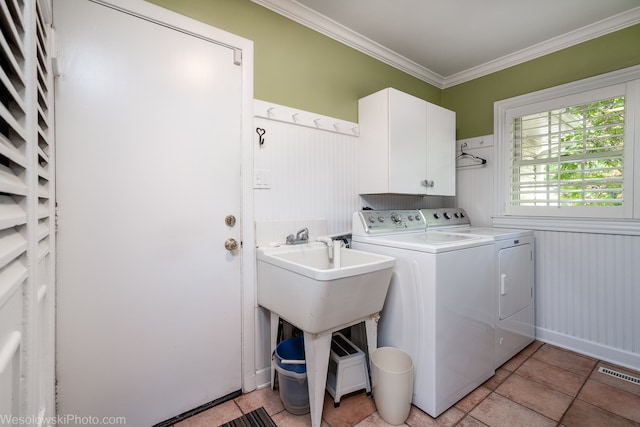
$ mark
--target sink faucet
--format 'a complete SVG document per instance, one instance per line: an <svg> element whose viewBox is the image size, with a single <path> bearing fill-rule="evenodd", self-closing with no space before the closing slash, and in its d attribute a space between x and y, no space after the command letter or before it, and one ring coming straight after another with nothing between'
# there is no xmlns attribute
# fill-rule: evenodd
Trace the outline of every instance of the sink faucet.
<svg viewBox="0 0 640 427"><path fill-rule="evenodd" d="M322 236L315 239L319 242L322 242L326 244L328 248L328 256L330 262L334 263L334 267L340 267L340 251L343 246L343 241L339 239L335 239L335 240L328 236Z"/></svg>
<svg viewBox="0 0 640 427"><path fill-rule="evenodd" d="M286 237L286 244L291 245L308 243L309 236L309 232L308 228L303 228L297 232L295 238L292 233Z"/></svg>
<svg viewBox="0 0 640 427"><path fill-rule="evenodd" d="M329 261L333 263L333 259L334 253L333 251L334 247L334 242L332 238L330 237L318 237L317 240L318 242L322 242L326 244L328 248Z"/></svg>

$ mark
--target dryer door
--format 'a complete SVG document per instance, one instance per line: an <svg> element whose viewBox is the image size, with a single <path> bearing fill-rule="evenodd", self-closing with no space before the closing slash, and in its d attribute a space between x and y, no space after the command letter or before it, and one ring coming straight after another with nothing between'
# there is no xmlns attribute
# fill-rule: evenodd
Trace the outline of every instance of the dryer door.
<svg viewBox="0 0 640 427"><path fill-rule="evenodd" d="M507 318L528 306L532 303L533 293L533 250L532 245L528 244L518 246L508 247L500 250L498 255L499 277L499 319L502 320Z"/></svg>

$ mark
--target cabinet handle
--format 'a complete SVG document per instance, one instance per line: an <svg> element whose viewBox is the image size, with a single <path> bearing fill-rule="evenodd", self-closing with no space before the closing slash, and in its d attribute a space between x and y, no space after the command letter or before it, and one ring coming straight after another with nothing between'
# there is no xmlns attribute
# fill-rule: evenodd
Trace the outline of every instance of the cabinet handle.
<svg viewBox="0 0 640 427"><path fill-rule="evenodd" d="M433 180L426 180L426 178L423 182L423 184L427 187L434 187L435 184Z"/></svg>
<svg viewBox="0 0 640 427"><path fill-rule="evenodd" d="M507 291L507 275L504 273L502 273L500 277L500 295L506 295Z"/></svg>

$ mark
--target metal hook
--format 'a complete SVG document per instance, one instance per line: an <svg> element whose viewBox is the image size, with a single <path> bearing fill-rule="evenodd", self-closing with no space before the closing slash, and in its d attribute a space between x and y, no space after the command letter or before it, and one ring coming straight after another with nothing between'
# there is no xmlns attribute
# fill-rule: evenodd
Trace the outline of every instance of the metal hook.
<svg viewBox="0 0 640 427"><path fill-rule="evenodd" d="M266 132L266 130L262 128L256 128L256 131L259 136L259 144L261 147L264 143L264 135Z"/></svg>

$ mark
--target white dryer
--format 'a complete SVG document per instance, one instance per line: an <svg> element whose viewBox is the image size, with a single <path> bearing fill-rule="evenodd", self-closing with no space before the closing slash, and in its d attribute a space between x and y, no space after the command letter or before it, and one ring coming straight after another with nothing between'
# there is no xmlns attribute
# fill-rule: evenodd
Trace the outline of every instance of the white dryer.
<svg viewBox="0 0 640 427"><path fill-rule="evenodd" d="M497 368L510 359L534 340L535 336L534 273L534 254L535 244L533 232L528 230L482 227L472 227L464 209L459 208L421 209L429 230L446 230L452 233L490 237L495 241L494 291L496 308L495 353L495 367Z"/></svg>
<svg viewBox="0 0 640 427"><path fill-rule="evenodd" d="M352 248L392 256L397 260L379 323L378 346L390 346L402 349L410 355L414 363L414 383L413 404L435 418L495 374L494 328L495 324L494 279L494 239L487 236L466 235L439 231L427 231L424 219L419 210L399 210L395 211L368 211L356 212L353 217Z"/></svg>

